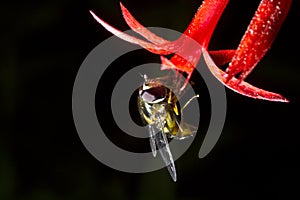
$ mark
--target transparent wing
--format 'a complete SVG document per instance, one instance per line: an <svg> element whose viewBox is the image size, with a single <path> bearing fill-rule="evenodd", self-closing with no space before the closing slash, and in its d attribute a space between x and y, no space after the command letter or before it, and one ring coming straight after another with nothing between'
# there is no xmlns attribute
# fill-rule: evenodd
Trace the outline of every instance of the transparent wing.
<svg viewBox="0 0 300 200"><path fill-rule="evenodd" d="M180 140L188 138L193 136L197 133L198 127L192 125L185 122L178 123L180 122L176 121L177 124L179 128L178 133L174 136L173 134L172 138Z"/></svg>
<svg viewBox="0 0 300 200"><path fill-rule="evenodd" d="M196 95L194 96L188 100L185 104L181 109L180 114L181 112L181 122L179 121L174 112L173 115L173 116L177 125L179 129L177 134L174 136L172 136L173 138L181 140L192 136L197 133L198 127L192 125L188 123L184 122L184 117L183 112L185 108L189 105L192 100L199 97L199 95Z"/></svg>
<svg viewBox="0 0 300 200"><path fill-rule="evenodd" d="M157 147L161 155L173 180L175 182L177 181L177 177L175 165L172 154L170 150L167 138L165 133L160 131L155 136Z"/></svg>
<svg viewBox="0 0 300 200"><path fill-rule="evenodd" d="M150 145L152 152L153 156L156 157L157 153L156 147L155 132L155 127L152 125L148 125L148 129L150 137L149 139L150 141Z"/></svg>
<svg viewBox="0 0 300 200"><path fill-rule="evenodd" d="M168 142L166 135L163 131L161 131L153 125L148 125L148 127L150 138L150 144L152 152L154 157L156 157L157 154L157 148L162 158L172 178L175 182L177 181L177 177L176 170L172 154L169 147Z"/></svg>

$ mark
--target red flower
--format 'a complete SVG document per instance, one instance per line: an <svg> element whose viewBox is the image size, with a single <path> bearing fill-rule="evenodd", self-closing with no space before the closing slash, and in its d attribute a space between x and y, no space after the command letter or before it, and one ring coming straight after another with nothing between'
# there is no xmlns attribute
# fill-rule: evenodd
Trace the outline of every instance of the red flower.
<svg viewBox="0 0 300 200"><path fill-rule="evenodd" d="M121 3L121 9L125 20L131 29L145 38L147 40L142 40L124 33L114 28L99 18L91 11L90 11L94 18L105 28L113 34L122 39L131 43L139 45L153 53L161 55L162 69L174 69L188 74L187 81L189 80L200 58L202 53L207 64L213 75L227 87L243 95L257 99L261 99L273 101L288 102L288 100L279 94L271 92L255 87L244 81L245 79L263 57L272 44L282 24L286 17L293 0L262 0L249 25L237 49L233 50L208 51L208 47L211 37L220 18L229 1L230 0L205 0L199 8L194 17L182 36L174 41L168 41L156 35L140 24ZM199 43L202 49L191 48L187 38L188 36ZM224 73L218 66L229 63L228 67ZM170 60L162 56L176 52ZM187 82L180 88L183 90ZM189 58L188 60L183 58Z"/></svg>

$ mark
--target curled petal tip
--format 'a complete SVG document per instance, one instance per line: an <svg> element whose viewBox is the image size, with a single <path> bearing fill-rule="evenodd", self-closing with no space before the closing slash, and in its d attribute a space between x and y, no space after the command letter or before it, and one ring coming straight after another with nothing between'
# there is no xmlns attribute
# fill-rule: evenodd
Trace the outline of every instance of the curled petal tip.
<svg viewBox="0 0 300 200"><path fill-rule="evenodd" d="M119 2L121 9L125 8L124 7L122 3L123 2Z"/></svg>
<svg viewBox="0 0 300 200"><path fill-rule="evenodd" d="M95 15L92 10L89 10L89 13L92 14L93 17L96 18L94 17Z"/></svg>
<svg viewBox="0 0 300 200"><path fill-rule="evenodd" d="M289 103L290 101L287 99L283 97L279 102Z"/></svg>
<svg viewBox="0 0 300 200"><path fill-rule="evenodd" d="M95 20L105 28L105 29L121 39L130 43L139 45L144 48L153 53L158 54L169 54L171 53L168 48L172 48L173 47L172 45L168 46L159 46L154 44L137 38L133 36L127 34L113 27L101 19L91 11L90 12Z"/></svg>
<svg viewBox="0 0 300 200"><path fill-rule="evenodd" d="M207 51L203 48L203 53L204 59L209 69L214 76L224 85L230 89L238 93L255 99L259 99L278 102L289 102L286 98L279 94L267 91L256 87L242 80L236 79L238 78L232 77L229 81L228 78L228 74L217 67Z"/></svg>
<svg viewBox="0 0 300 200"><path fill-rule="evenodd" d="M137 21L128 10L121 2L120 4L122 13L125 20L128 26L134 31L139 34L147 40L157 45L162 45L170 43L170 41L164 39L158 36L152 32L150 31L144 26Z"/></svg>

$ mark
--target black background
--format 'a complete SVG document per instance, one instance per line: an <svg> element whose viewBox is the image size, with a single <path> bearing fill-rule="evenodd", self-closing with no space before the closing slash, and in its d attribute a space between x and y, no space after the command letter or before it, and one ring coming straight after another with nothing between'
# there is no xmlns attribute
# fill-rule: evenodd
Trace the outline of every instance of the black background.
<svg viewBox="0 0 300 200"><path fill-rule="evenodd" d="M33 2L2 1L0 8L1 32L0 86L1 97L0 184L0 200L21 199L29 200L42 199L174 199L295 199L299 198L299 116L300 112L299 65L299 1L294 0L290 11L272 47L247 79L253 85L282 94L292 102L287 104L250 99L226 89L227 93L227 116L221 137L212 152L205 158L199 159L197 155L205 133L206 119L202 129L189 149L176 163L178 175L178 183L173 183L166 169L144 174L133 174L116 171L102 164L87 151L78 136L72 119L72 90L77 71L85 58L92 49L111 35L92 18L87 10L92 10L100 17L120 30L128 30L127 26L121 15L119 1L113 0L74 1L64 0ZM199 6L199 1L176 0L172 1L144 0L125 0L121 1L144 26L164 27L183 32ZM227 7L213 36L209 49L236 48L260 1L244 1L232 0ZM126 148L144 151L144 141L139 142L123 137L112 122L107 125L114 133L113 139ZM136 58L131 54L126 60L135 64L153 59L159 62L159 58L147 52L139 51ZM110 115L105 111L107 100L97 103L97 116ZM120 76L122 66L114 66L113 74L106 74L107 78ZM113 84L107 81L108 89Z"/></svg>

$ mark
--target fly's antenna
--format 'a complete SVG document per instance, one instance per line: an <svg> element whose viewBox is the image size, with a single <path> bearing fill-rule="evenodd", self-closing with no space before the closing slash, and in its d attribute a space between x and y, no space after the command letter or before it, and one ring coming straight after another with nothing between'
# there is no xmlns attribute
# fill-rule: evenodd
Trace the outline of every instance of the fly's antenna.
<svg viewBox="0 0 300 200"><path fill-rule="evenodd" d="M148 82L148 76L145 74L143 74L139 73L140 77L142 77L146 83L147 80Z"/></svg>
<svg viewBox="0 0 300 200"><path fill-rule="evenodd" d="M183 111L192 100L199 97L199 94L198 94L194 96L189 99L182 108L181 111L181 115L183 115Z"/></svg>

